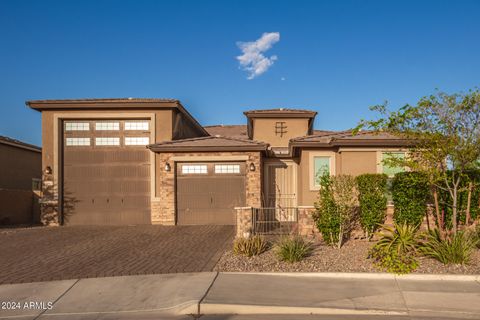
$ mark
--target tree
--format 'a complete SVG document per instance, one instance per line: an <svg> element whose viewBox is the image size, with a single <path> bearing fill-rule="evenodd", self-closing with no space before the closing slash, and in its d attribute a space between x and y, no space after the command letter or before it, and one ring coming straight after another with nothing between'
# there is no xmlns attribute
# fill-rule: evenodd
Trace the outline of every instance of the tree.
<svg viewBox="0 0 480 320"><path fill-rule="evenodd" d="M455 233L458 228L458 205L459 193L463 191L462 185L469 185L464 181L468 179L467 172L479 168L480 150L480 92L477 88L466 93L448 94L441 92L423 98L414 106L406 104L397 111L387 111L387 103L369 108L373 111L379 112L381 116L376 120L362 120L356 130L370 128L377 132L389 133L412 142L409 148L409 156L402 159L391 158L388 165L401 165L416 171L421 171L427 174L431 183L437 222L441 228L441 215L438 200L438 190L445 190L449 196L449 205L452 210L452 228Z"/></svg>

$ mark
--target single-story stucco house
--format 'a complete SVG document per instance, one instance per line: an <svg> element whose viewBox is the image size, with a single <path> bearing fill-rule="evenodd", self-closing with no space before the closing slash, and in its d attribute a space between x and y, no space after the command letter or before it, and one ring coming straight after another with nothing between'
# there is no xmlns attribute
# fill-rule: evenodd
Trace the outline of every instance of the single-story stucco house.
<svg viewBox="0 0 480 320"><path fill-rule="evenodd" d="M314 130L313 125L317 111L290 109L253 110L244 112L247 124L233 125L201 126L178 100L126 98L115 99L38 100L25 102L29 107L42 112L42 126L43 152L42 159L44 194L43 223L78 225L82 224L109 225L136 224L194 225L199 224L238 224L235 208L285 207L311 207L316 199L319 186L316 178L323 169L333 174L391 173L400 168L382 167L382 158L394 154L404 155L408 142L386 134L377 135L364 131L352 136L351 131L332 131Z"/></svg>
<svg viewBox="0 0 480 320"><path fill-rule="evenodd" d="M40 194L42 170L41 148L9 137L0 136L0 225L26 224L39 223L39 209L38 197Z"/></svg>

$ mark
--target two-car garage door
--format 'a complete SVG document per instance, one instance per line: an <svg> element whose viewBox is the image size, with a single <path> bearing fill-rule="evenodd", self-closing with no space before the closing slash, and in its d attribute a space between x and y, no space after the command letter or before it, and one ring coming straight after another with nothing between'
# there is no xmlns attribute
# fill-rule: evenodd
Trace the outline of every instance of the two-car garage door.
<svg viewBox="0 0 480 320"><path fill-rule="evenodd" d="M149 144L150 130L150 124L148 120L79 120L64 122L63 159L63 219L65 224L72 225L111 225L134 224L151 224L150 203L150 152L145 146Z"/></svg>
<svg viewBox="0 0 480 320"><path fill-rule="evenodd" d="M232 225L236 224L234 207L239 206L244 206L246 201L245 186L245 163L235 163L228 162L224 163L179 163L176 168L177 180L176 196L177 210L177 224L182 225L205 224Z"/></svg>

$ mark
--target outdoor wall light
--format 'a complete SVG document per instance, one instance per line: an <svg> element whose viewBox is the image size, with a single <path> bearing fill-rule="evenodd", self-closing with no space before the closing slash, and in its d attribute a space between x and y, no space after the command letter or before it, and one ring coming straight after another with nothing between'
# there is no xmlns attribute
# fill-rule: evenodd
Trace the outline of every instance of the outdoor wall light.
<svg viewBox="0 0 480 320"><path fill-rule="evenodd" d="M249 167L249 170L253 172L254 170L255 172L255 166L253 162L252 162Z"/></svg>
<svg viewBox="0 0 480 320"><path fill-rule="evenodd" d="M49 174L47 175L52 174L52 168L49 166L47 166L44 170L44 174Z"/></svg>
<svg viewBox="0 0 480 320"><path fill-rule="evenodd" d="M169 172L171 169L171 167L169 163L168 162L166 163L164 169L165 167L165 171Z"/></svg>

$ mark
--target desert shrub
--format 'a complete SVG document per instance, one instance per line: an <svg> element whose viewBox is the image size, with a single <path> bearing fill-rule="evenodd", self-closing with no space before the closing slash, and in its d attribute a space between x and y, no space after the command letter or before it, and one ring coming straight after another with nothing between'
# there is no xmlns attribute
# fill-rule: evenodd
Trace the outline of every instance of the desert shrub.
<svg viewBox="0 0 480 320"><path fill-rule="evenodd" d="M258 236L254 236L250 238L239 238L235 239L234 243L233 252L238 255L244 255L248 257L259 255L267 250L269 246L268 242L262 237Z"/></svg>
<svg viewBox="0 0 480 320"><path fill-rule="evenodd" d="M313 217L317 227L321 233L324 240L327 244L336 245L340 247L349 237L358 220L358 195L355 180L352 176L348 175L329 176L328 173L321 176L319 180L320 184L319 199L315 204L316 210Z"/></svg>
<svg viewBox="0 0 480 320"><path fill-rule="evenodd" d="M392 181L392 196L394 204L394 222L401 224L406 223L410 225L416 226L420 225L426 213L428 200L430 195L430 189L427 176L420 172L402 172L396 174Z"/></svg>
<svg viewBox="0 0 480 320"><path fill-rule="evenodd" d="M364 174L356 177L357 186L359 194L360 220L361 226L368 238L372 236L379 226L385 222L387 205L387 201L386 192L388 176L385 174Z"/></svg>
<svg viewBox="0 0 480 320"><path fill-rule="evenodd" d="M473 233L469 232L461 231L443 236L437 228L425 234L423 241L420 246L419 250L423 255L437 260L445 264L468 264L471 258L473 252L478 243L478 238Z"/></svg>
<svg viewBox="0 0 480 320"><path fill-rule="evenodd" d="M395 222L393 227L387 226L382 226L382 230L379 232L380 240L370 249L369 256L374 259L375 264L389 272L400 274L408 273L413 271L417 268L418 264L416 257L416 248L417 244L416 227L405 223L399 224Z"/></svg>
<svg viewBox="0 0 480 320"><path fill-rule="evenodd" d="M311 243L307 241L303 238L298 236L291 236L287 237L281 238L276 248L276 253L279 259L283 261L286 261L291 263L300 261L311 254L313 248Z"/></svg>

